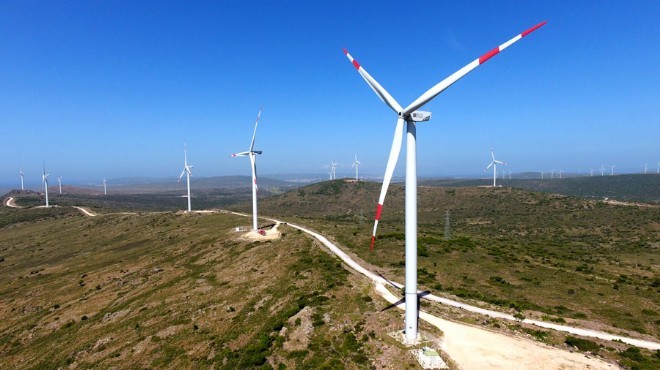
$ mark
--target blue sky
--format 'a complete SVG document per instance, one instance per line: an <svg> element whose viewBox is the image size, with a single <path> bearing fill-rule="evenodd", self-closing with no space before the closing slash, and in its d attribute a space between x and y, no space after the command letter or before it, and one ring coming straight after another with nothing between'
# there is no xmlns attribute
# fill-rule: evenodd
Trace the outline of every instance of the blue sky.
<svg viewBox="0 0 660 370"><path fill-rule="evenodd" d="M379 176L383 174L396 119L395 114L377 98L344 57L344 47L404 106L454 71L536 23L547 19L548 24L476 69L423 108L433 112L432 121L418 125L418 172L423 176L483 175L491 146L512 172L558 170L587 173L591 167L614 164L617 172L640 172L645 162L654 172L660 157L660 24L660 1L461 1L84 1L7 1L0 2L0 131L4 142L0 149L0 184L19 182L18 171L24 169L27 182L38 183L44 157L50 174L77 183L130 176L177 177L183 164L183 142L187 142L195 176L250 175L247 158L230 158L231 153L247 150L259 106L264 108L255 147L265 152L258 160L259 174L327 172L330 160L339 161L338 175L350 175L354 152L363 164L361 174ZM403 151L395 174L404 174Z"/></svg>

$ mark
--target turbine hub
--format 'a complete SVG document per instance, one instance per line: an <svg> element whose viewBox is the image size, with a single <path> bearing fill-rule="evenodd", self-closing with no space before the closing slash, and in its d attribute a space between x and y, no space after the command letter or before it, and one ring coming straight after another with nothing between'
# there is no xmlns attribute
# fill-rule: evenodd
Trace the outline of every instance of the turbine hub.
<svg viewBox="0 0 660 370"><path fill-rule="evenodd" d="M429 121L431 117L431 112L425 111L414 111L409 115L409 119L414 122L422 122Z"/></svg>

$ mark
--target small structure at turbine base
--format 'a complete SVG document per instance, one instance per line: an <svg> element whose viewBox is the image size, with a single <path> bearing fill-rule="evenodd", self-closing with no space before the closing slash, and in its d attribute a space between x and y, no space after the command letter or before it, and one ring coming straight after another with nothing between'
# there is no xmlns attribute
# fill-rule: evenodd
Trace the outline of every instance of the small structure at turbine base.
<svg viewBox="0 0 660 370"><path fill-rule="evenodd" d="M448 366L438 353L438 352L431 348L425 346L420 349L414 349L411 351L420 364L423 369L447 369Z"/></svg>

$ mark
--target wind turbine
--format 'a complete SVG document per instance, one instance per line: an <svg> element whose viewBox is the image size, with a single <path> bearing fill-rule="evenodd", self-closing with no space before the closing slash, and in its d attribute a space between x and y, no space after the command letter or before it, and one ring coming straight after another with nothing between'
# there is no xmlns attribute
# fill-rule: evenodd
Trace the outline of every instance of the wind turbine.
<svg viewBox="0 0 660 370"><path fill-rule="evenodd" d="M331 180L336 180L336 167L338 163L331 161Z"/></svg>
<svg viewBox="0 0 660 370"><path fill-rule="evenodd" d="M184 174L186 174L187 184L187 192L188 204L188 208L187 212L191 212L191 204L190 181L190 176L192 176L192 174L191 169L195 166L189 165L188 166L187 159L187 146L188 145L184 144L184 166L183 170L178 179L179 183Z"/></svg>
<svg viewBox="0 0 660 370"><path fill-rule="evenodd" d="M648 163L647 162L644 166L644 174L647 174L648 167Z"/></svg>
<svg viewBox="0 0 660 370"><path fill-rule="evenodd" d="M551 175L551 179L554 179L554 174L556 170L552 169L553 170L550 170Z"/></svg>
<svg viewBox="0 0 660 370"><path fill-rule="evenodd" d="M107 195L107 184L105 176L103 179L104 195Z"/></svg>
<svg viewBox="0 0 660 370"><path fill-rule="evenodd" d="M605 168L603 164L601 164L601 168L600 169L601 173L601 177L605 175L604 174Z"/></svg>
<svg viewBox="0 0 660 370"><path fill-rule="evenodd" d="M357 160L356 153L355 156L355 160L353 164L352 163L352 167L355 167L356 173L355 180L358 181L359 181L358 171L358 167L362 163Z"/></svg>
<svg viewBox="0 0 660 370"><path fill-rule="evenodd" d="M262 108L260 108L255 124L254 131L249 150L248 151L232 154L232 157L243 156L248 156L250 160L252 172L252 187L253 209L253 230L258 230L257 217L257 189L258 191L257 182L256 159L256 155L262 154L262 151L254 151L254 145L258 123L262 112Z"/></svg>
<svg viewBox="0 0 660 370"><path fill-rule="evenodd" d="M490 149L491 153L492 161L485 169L484 171L489 169L492 165L493 169L493 187L497 187L496 186L497 164L501 164L505 165L506 163L495 159L495 158L492 146ZM502 175L503 177L501 178L504 178L504 174Z"/></svg>
<svg viewBox="0 0 660 370"><path fill-rule="evenodd" d="M60 175L58 178L59 190L59 194L62 194L62 178Z"/></svg>
<svg viewBox="0 0 660 370"><path fill-rule="evenodd" d="M544 179L544 174L546 173L542 171L541 174L541 178Z"/></svg>
<svg viewBox="0 0 660 370"><path fill-rule="evenodd" d="M656 174L660 174L660 162L658 162L657 165Z"/></svg>
<svg viewBox="0 0 660 370"><path fill-rule="evenodd" d="M593 170L594 172L593 168L590 167L590 177L593 177Z"/></svg>
<svg viewBox="0 0 660 370"><path fill-rule="evenodd" d="M422 122L430 120L431 112L416 111L461 78L506 48L542 26L547 22L542 22L527 30L468 64L428 90L420 96L406 108L402 108L396 100L344 49L346 56L366 82L384 103L397 113L397 122L376 211L375 219L370 248L373 249L377 227L381 214L385 196L395 168L402 144L404 121L407 127L406 146L405 216L405 341L411 343L417 342L418 305L417 286L417 188L416 159L416 122Z"/></svg>
<svg viewBox="0 0 660 370"><path fill-rule="evenodd" d="M562 179L562 173L563 173L565 172L561 169L558 170L559 175L559 179Z"/></svg>
<svg viewBox="0 0 660 370"><path fill-rule="evenodd" d="M613 176L613 169L617 166L615 165L611 165L609 166L611 170L611 176Z"/></svg>
<svg viewBox="0 0 660 370"><path fill-rule="evenodd" d="M24 173L21 169L19 172L21 180L21 189L23 192L24 188Z"/></svg>
<svg viewBox="0 0 660 370"><path fill-rule="evenodd" d="M45 193L45 197L46 207L49 207L48 188L48 180L49 174L46 173L45 165L45 161L44 160L43 167L43 171L42 180L44 187Z"/></svg>

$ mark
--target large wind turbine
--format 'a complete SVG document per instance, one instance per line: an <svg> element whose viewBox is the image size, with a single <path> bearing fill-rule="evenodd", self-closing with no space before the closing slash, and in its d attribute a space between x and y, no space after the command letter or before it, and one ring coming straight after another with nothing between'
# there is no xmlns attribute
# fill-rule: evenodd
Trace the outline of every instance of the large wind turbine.
<svg viewBox="0 0 660 370"><path fill-rule="evenodd" d="M103 179L104 195L107 195L107 184L105 176Z"/></svg>
<svg viewBox="0 0 660 370"><path fill-rule="evenodd" d="M405 211L405 306L405 341L411 343L417 342L418 303L417 288L417 188L416 159L416 122L428 121L431 116L430 112L416 111L461 78L506 48L542 26L547 22L542 22L527 30L468 64L428 90L420 96L406 108L402 108L396 100L344 49L344 53L359 73L380 99L396 113L398 117L394 135L376 211L374 227L370 249L373 249L378 222L380 218L386 193L393 174L402 144L404 121L407 127L406 154Z"/></svg>
<svg viewBox="0 0 660 370"><path fill-rule="evenodd" d="M358 161L356 154L355 155L355 160L353 164L352 163L352 167L355 167L356 173L355 180L358 181L359 181L358 170L358 168L361 163L361 162Z"/></svg>
<svg viewBox="0 0 660 370"><path fill-rule="evenodd" d="M331 180L336 180L336 167L338 163L331 161Z"/></svg>
<svg viewBox="0 0 660 370"><path fill-rule="evenodd" d="M24 188L24 173L21 169L19 172L21 180L21 189L23 192Z"/></svg>
<svg viewBox="0 0 660 370"><path fill-rule="evenodd" d="M490 149L491 152L492 162L484 169L487 170L492 166L493 168L493 187L497 187L496 186L497 164L501 164L505 165L506 163L502 161L496 160L494 154L492 146ZM504 174L503 177L504 179Z"/></svg>
<svg viewBox="0 0 660 370"><path fill-rule="evenodd" d="M43 170L42 181L44 186L45 194L45 202L46 202L45 206L48 207L49 207L48 188L48 180L49 174L46 173L45 165L45 161L44 160L43 166Z"/></svg>
<svg viewBox="0 0 660 370"><path fill-rule="evenodd" d="M58 176L59 193L60 194L62 194L62 177L60 176Z"/></svg>
<svg viewBox="0 0 660 370"><path fill-rule="evenodd" d="M258 230L257 217L257 183L256 160L256 155L262 154L262 151L254 151L254 145L258 123L263 109L260 109L255 123L254 131L249 150L248 151L232 154L232 157L241 156L248 156L250 160L252 172L252 186L253 208L253 230Z"/></svg>
<svg viewBox="0 0 660 370"><path fill-rule="evenodd" d="M188 166L187 159L187 146L188 145L184 144L184 165L183 170L178 179L179 182L185 173L186 174L187 182L187 189L188 207L187 212L191 212L191 201L190 182L190 178L192 175L191 169L195 166L189 165Z"/></svg>
<svg viewBox="0 0 660 370"><path fill-rule="evenodd" d="M605 175L604 174L605 168L603 164L601 164L601 168L600 169L601 173L601 177Z"/></svg>

